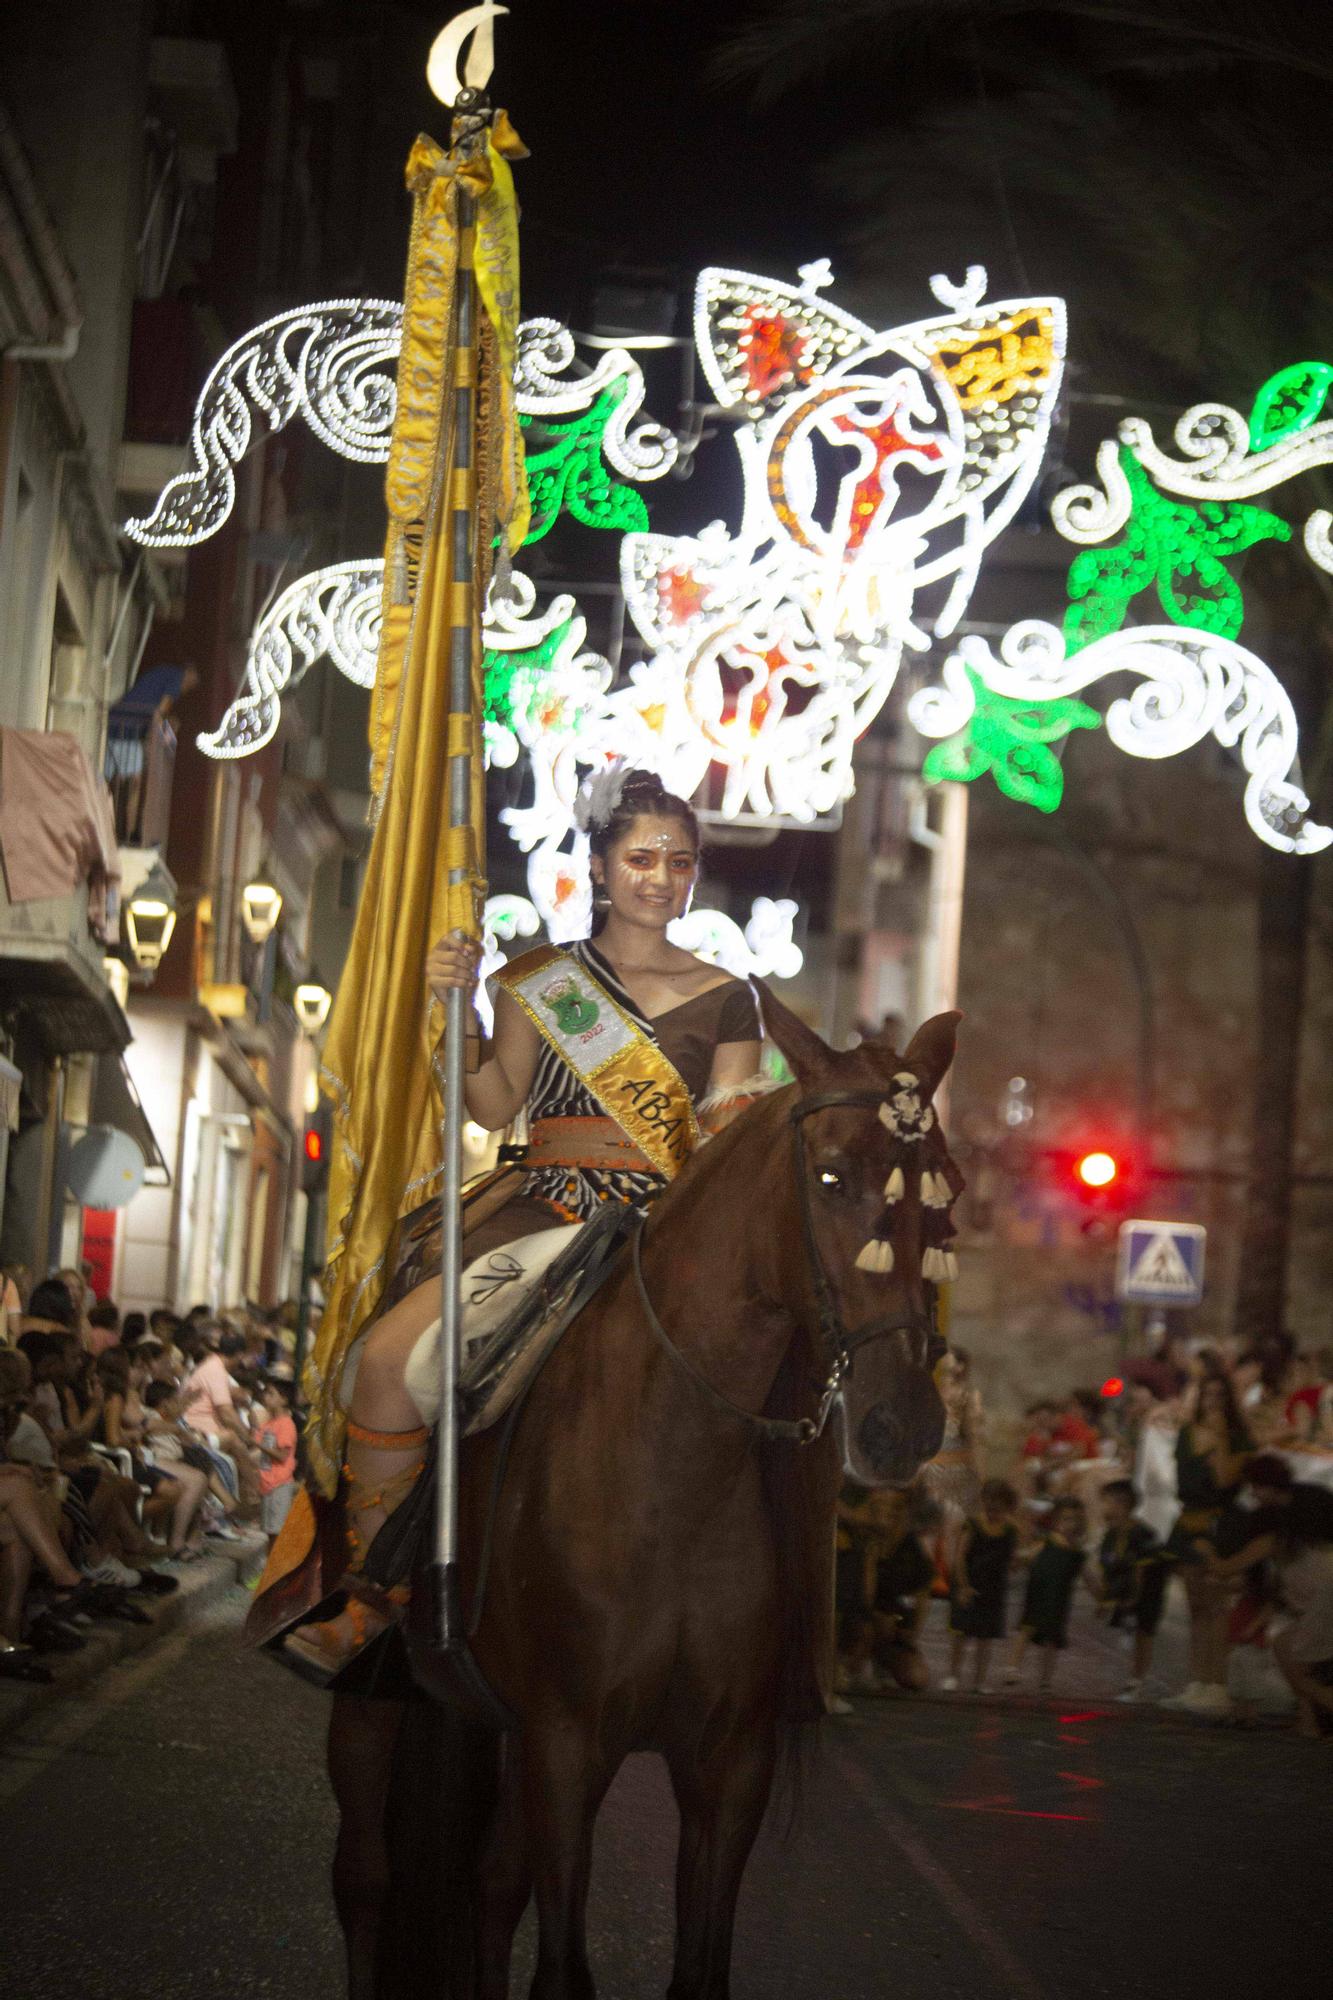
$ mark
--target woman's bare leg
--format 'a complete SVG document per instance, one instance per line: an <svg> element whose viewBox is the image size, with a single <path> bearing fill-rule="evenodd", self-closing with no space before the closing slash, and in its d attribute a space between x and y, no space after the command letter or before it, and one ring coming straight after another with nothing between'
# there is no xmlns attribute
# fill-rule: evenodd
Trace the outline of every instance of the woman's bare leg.
<svg viewBox="0 0 1333 2000"><path fill-rule="evenodd" d="M21 1540L59 1589L76 1589L82 1580L79 1572L69 1560L58 1538L47 1523L38 1495L29 1484L10 1479L0 1484L0 1510L17 1532Z"/></svg>
<svg viewBox="0 0 1333 2000"><path fill-rule="evenodd" d="M424 1458L425 1431L420 1414L403 1382L407 1362L419 1339L439 1313L439 1284L431 1279L416 1288L371 1326L360 1353L350 1409L342 1499L347 1522L349 1573L358 1571L379 1529L409 1492ZM339 1656L348 1656L385 1627L385 1617L356 1599L338 1617L293 1635L288 1644L326 1665L336 1665Z"/></svg>
<svg viewBox="0 0 1333 2000"><path fill-rule="evenodd" d="M0 1538L0 1637L11 1643L22 1642L23 1612L32 1566L31 1554L15 1530L7 1526Z"/></svg>
<svg viewBox="0 0 1333 2000"><path fill-rule="evenodd" d="M172 1554L179 1554L188 1543L191 1530L209 1489L209 1478L200 1471L181 1463L164 1484L173 1503L169 1546Z"/></svg>

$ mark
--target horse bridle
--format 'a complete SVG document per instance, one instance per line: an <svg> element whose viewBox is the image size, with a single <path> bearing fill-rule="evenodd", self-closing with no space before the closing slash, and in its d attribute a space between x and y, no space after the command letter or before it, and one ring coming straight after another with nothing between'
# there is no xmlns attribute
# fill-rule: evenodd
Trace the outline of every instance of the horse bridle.
<svg viewBox="0 0 1333 2000"><path fill-rule="evenodd" d="M880 1112L885 1100L882 1091L825 1091L798 1101L789 1114L804 1247L822 1346L830 1360L815 1416L792 1420L767 1417L745 1409L716 1388L672 1340L652 1305L642 1271L641 1242L646 1216L639 1217L631 1233L631 1260L639 1299L652 1332L662 1348L714 1406L768 1440L808 1444L821 1438L856 1351L872 1342L901 1332L933 1338L936 1332L934 1312L909 1311L894 1317L882 1316L849 1330L845 1325L820 1249L815 1223L808 1151L803 1122L812 1114L830 1108L856 1108Z"/></svg>

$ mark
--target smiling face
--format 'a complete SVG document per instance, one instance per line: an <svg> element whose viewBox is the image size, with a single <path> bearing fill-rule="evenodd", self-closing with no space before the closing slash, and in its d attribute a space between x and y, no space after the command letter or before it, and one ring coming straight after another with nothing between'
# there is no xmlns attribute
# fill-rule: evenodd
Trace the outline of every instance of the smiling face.
<svg viewBox="0 0 1333 2000"><path fill-rule="evenodd" d="M612 844L605 856L594 855L590 860L594 883L608 893L612 913L623 922L661 932L688 909L698 872L698 855L689 828L677 818L644 813L636 817L624 836Z"/></svg>

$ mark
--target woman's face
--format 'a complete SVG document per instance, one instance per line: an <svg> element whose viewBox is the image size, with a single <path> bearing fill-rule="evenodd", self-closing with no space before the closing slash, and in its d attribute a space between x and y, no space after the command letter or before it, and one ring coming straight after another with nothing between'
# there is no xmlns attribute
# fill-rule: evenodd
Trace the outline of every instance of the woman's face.
<svg viewBox="0 0 1333 2000"><path fill-rule="evenodd" d="M612 912L623 921L660 932L687 911L697 876L698 858L688 827L676 818L647 814L637 816L625 835L612 845L604 859L594 856L591 863L594 881L607 890Z"/></svg>

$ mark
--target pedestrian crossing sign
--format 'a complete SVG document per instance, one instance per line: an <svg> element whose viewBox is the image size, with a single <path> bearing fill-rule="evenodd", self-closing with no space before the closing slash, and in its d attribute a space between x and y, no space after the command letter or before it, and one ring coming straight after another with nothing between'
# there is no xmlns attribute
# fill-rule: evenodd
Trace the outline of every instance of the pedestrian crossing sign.
<svg viewBox="0 0 1333 2000"><path fill-rule="evenodd" d="M1116 1288L1118 1298L1124 1302L1163 1306L1195 1306L1202 1300L1205 1257L1206 1231L1202 1225L1149 1220L1127 1220L1120 1228Z"/></svg>

